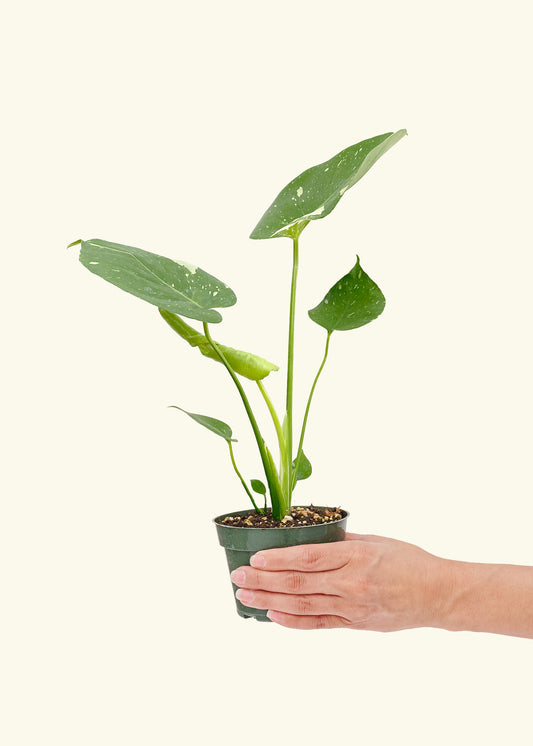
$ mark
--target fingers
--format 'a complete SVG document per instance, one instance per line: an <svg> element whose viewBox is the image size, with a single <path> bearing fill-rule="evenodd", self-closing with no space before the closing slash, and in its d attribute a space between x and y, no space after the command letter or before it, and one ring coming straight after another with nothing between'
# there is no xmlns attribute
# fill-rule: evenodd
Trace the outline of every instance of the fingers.
<svg viewBox="0 0 533 746"><path fill-rule="evenodd" d="M335 572L322 573L300 572L294 570L273 572L260 571L248 566L244 566L234 571L231 575L232 582L242 588L287 594L295 594L300 595L322 593L331 596L336 594Z"/></svg>
<svg viewBox="0 0 533 746"><path fill-rule="evenodd" d="M350 621L342 617L333 615L303 616L294 615L276 611L269 611L267 615L273 622L285 627L304 630L337 628L350 626Z"/></svg>
<svg viewBox="0 0 533 746"><path fill-rule="evenodd" d="M323 594L292 595L290 594L266 592L257 590L239 589L236 594L237 599L246 606L256 609L268 609L287 613L293 615L342 615L345 604L340 597Z"/></svg>
<svg viewBox="0 0 533 746"><path fill-rule="evenodd" d="M250 562L252 567L270 571L287 570L293 570L307 572L317 572L338 569L346 565L354 552L354 545L347 542L331 542L333 543L314 544L262 550L251 557Z"/></svg>

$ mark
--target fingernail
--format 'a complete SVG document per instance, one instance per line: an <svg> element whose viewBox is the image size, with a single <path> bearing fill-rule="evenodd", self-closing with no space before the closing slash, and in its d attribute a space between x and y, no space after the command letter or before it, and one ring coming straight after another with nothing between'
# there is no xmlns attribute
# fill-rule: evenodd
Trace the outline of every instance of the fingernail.
<svg viewBox="0 0 533 746"><path fill-rule="evenodd" d="M231 573L231 579L234 584L239 585L243 583L245 579L245 574L243 570L236 570Z"/></svg>
<svg viewBox="0 0 533 746"><path fill-rule="evenodd" d="M278 622L282 619L280 613L272 610L268 610L266 615L270 620L274 622Z"/></svg>
<svg viewBox="0 0 533 746"><path fill-rule="evenodd" d="M244 604L249 605L253 601L254 595L253 591L242 589L238 589L236 593L236 598Z"/></svg>
<svg viewBox="0 0 533 746"><path fill-rule="evenodd" d="M264 568L266 564L266 561L264 556L260 554L254 554L250 559L250 565L255 568Z"/></svg>

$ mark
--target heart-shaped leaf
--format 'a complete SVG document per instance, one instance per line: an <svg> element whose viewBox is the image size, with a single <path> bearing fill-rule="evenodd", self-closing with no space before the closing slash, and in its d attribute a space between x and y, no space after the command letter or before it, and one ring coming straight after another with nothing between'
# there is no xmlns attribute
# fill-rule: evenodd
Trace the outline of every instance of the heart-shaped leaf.
<svg viewBox="0 0 533 746"><path fill-rule="evenodd" d="M211 309L227 307L236 303L236 297L232 290L221 281L197 267L136 248L96 239L71 243L81 244L80 261L87 269L120 288L154 305L189 318L216 324L222 320L220 313Z"/></svg>
<svg viewBox="0 0 533 746"><path fill-rule="evenodd" d="M314 308L308 312L310 317L313 321L331 332L335 330L348 330L360 327L371 322L381 314L385 306L385 298L377 285L363 270L357 257L356 265L330 289L323 300Z"/></svg>
<svg viewBox="0 0 533 746"><path fill-rule="evenodd" d="M251 239L263 239L284 236L297 237L310 221L323 218L332 211L344 193L366 174L378 159L403 137L408 133L403 129L393 133L386 133L360 142L345 149L328 160L303 172L289 183L278 195L262 217L250 235Z"/></svg>
<svg viewBox="0 0 533 746"><path fill-rule="evenodd" d="M310 477L312 473L312 467L310 462L302 450L300 457L297 471L293 478L294 483L304 480ZM294 459L292 466L294 471L296 464L298 459Z"/></svg>
<svg viewBox="0 0 533 746"><path fill-rule="evenodd" d="M270 372L278 370L277 366L258 356L216 343L235 372L251 380L260 380L268 376ZM160 314L169 325L176 332L192 346L197 347L204 356L221 363L220 359L205 336L194 329L187 324L175 314L160 308Z"/></svg>
<svg viewBox="0 0 533 746"><path fill-rule="evenodd" d="M262 481L257 479L253 479L252 478L251 483L252 488L255 492L264 496L266 495L266 487Z"/></svg>
<svg viewBox="0 0 533 746"><path fill-rule="evenodd" d="M189 412L176 405L171 405L171 408L175 408L185 413L195 421L217 435L228 441L237 442L232 437L232 430L229 425L217 419L208 416Z"/></svg>

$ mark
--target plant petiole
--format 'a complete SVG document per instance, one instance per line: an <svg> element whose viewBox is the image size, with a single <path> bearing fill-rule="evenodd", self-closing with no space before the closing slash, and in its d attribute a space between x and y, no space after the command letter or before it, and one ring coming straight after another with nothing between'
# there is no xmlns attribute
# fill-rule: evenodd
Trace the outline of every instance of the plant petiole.
<svg viewBox="0 0 533 746"><path fill-rule="evenodd" d="M207 322L203 322L204 335L228 371L238 390L254 433L259 450L265 474L269 488L273 510L284 502L279 487L279 483L277 478L277 474L272 472L272 466L271 459L267 453L267 448L245 392L235 372L218 346L211 337Z"/></svg>
<svg viewBox="0 0 533 746"><path fill-rule="evenodd" d="M248 487L237 466L235 459L231 440L225 441L228 443L231 461L234 469L243 486L255 509L257 513L263 514L267 511L259 508L256 503L253 497L251 492ZM266 508L266 501L265 503L265 510Z"/></svg>
<svg viewBox="0 0 533 746"><path fill-rule="evenodd" d="M286 456L284 474L284 483L282 487L288 499L289 508L291 504L292 488L292 466L293 434L293 389L294 367L294 347L295 325L296 293L297 279L299 259L299 235L297 232L293 237L293 264L291 282L289 321L288 350L287 377L286 404Z"/></svg>
<svg viewBox="0 0 533 746"><path fill-rule="evenodd" d="M283 463L286 459L286 447L285 440L279 418L274 406L268 394L264 385L261 380L257 380L256 382L271 415L278 439L280 454L280 459Z"/></svg>
<svg viewBox="0 0 533 746"><path fill-rule="evenodd" d="M292 488L294 488L296 481L296 476L301 458L306 427L311 403L316 386L324 367L328 356L329 346L332 331L328 331L325 350L323 359L313 382L308 399L304 416L297 454L293 471L292 482Z"/></svg>

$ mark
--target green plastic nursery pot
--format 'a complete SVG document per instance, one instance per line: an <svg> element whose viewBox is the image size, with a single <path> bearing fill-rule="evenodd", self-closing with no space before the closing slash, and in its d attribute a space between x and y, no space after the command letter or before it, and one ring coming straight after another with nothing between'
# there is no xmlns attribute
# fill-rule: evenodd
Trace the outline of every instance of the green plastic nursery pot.
<svg viewBox="0 0 533 746"><path fill-rule="evenodd" d="M318 525L300 526L284 528L237 527L219 523L229 516L236 516L250 514L249 509L220 515L214 519L220 544L224 547L230 574L235 569L244 565L249 565L251 556L260 550L274 548L307 544L324 543L344 540L348 515L347 511L341 510L343 517L335 521ZM267 610L260 610L245 606L239 600L235 598L238 614L244 618L254 618L259 621L270 621L266 615ZM234 597L238 587L232 583ZM326 506L313 506L320 509Z"/></svg>

